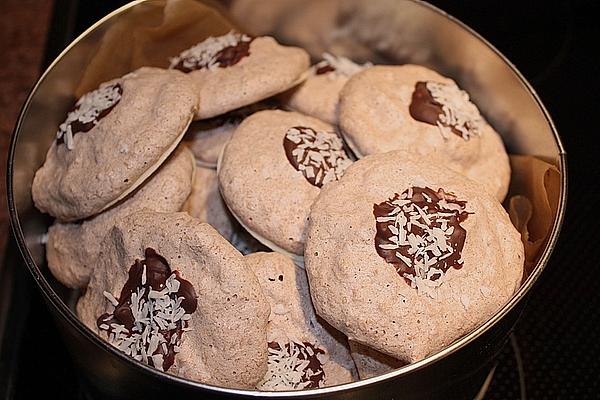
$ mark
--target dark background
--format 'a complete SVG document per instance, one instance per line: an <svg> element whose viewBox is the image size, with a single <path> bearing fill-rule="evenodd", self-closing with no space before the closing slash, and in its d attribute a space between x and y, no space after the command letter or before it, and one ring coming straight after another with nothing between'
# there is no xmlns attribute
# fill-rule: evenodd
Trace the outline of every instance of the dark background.
<svg viewBox="0 0 600 400"><path fill-rule="evenodd" d="M509 58L532 84L553 117L566 148L569 171L569 197L565 222L558 245L548 266L532 293L527 310L516 327L516 336L522 357L528 399L600 399L600 361L598 294L599 288L596 257L598 218L594 211L600 206L599 133L596 120L600 110L598 45L600 8L597 1L454 1L431 1L476 30ZM14 279L15 304L34 311L19 313L27 328L21 333L8 338L14 356L0 360L0 375L11 369L11 385L15 399L33 398L41 394L49 398L78 398L81 389L74 383L76 376L41 302L27 275L20 271ZM120 1L79 1L56 0L47 40L45 63L51 61L68 41L109 11L124 3ZM520 393L512 353L508 352L501 361L510 366L498 372L488 395L490 399L519 398ZM8 264L18 261L7 259Z"/></svg>

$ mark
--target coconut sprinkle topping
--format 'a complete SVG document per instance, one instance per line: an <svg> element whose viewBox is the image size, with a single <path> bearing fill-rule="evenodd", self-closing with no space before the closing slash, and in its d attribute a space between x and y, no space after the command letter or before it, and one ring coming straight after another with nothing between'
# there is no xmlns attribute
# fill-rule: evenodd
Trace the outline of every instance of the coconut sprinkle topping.
<svg viewBox="0 0 600 400"><path fill-rule="evenodd" d="M120 84L111 84L99 88L82 96L75 105L72 111L69 112L65 121L60 125L56 135L57 137L57 144L65 143L68 150L72 150L74 147L73 137L76 133L89 131L118 104L121 98L123 91Z"/></svg>
<svg viewBox="0 0 600 400"><path fill-rule="evenodd" d="M166 260L149 247L145 252L145 260L136 260L129 272L129 277L122 290L118 301L110 292L104 291L104 295L114 308L112 313L106 313L98 318L97 325L100 331L106 332L109 342L126 354L155 368L166 371L173 365L176 353L180 351L183 333L188 331L192 313L196 310L197 301L193 285L180 277L177 271L171 272Z"/></svg>
<svg viewBox="0 0 600 400"><path fill-rule="evenodd" d="M323 387L325 380L325 374L322 367L327 361L328 357L325 350L308 342L296 342L291 340L287 343L280 343L273 341L268 343L268 370L264 378L257 385L257 389L262 390L276 391L289 390L297 390Z"/></svg>
<svg viewBox="0 0 600 400"><path fill-rule="evenodd" d="M303 174L306 179L314 186L321 187L325 184L338 180L352 163L352 161L344 148L343 140L334 132L321 131L317 131L309 127L296 126L289 129L284 138L284 148L288 159L294 168Z"/></svg>
<svg viewBox="0 0 600 400"><path fill-rule="evenodd" d="M322 53L323 61L316 64L313 68L316 75L327 74L325 73L333 72L328 76L335 77L349 77L373 65L372 63L368 62L362 65L356 63L345 57L339 56L335 56L329 53Z"/></svg>
<svg viewBox="0 0 600 400"><path fill-rule="evenodd" d="M465 140L469 140L474 136L480 136L482 132L484 121L476 106L470 100L468 93L462 90L454 83L429 82L417 82L409 109L411 116L417 120L437 126L442 137L447 140L453 132Z"/></svg>
<svg viewBox="0 0 600 400"><path fill-rule="evenodd" d="M376 221L376 230L375 245L377 253L388 262L394 265L398 273L415 289L431 297L436 297L435 289L443 283L446 272L450 268L460 269L463 265L461 252L464 246L467 232L459 223L465 221L470 213L466 211L466 202L457 200L455 196L446 192L441 188L436 191L429 188L411 187L401 194L374 206L374 214Z"/></svg>
<svg viewBox="0 0 600 400"><path fill-rule="evenodd" d="M216 37L210 37L190 48L184 51L178 56L170 59L170 68L188 72L200 69L206 69L213 70L217 68L223 68L237 64L243 58L250 55L249 48L253 38L247 35L231 31L224 35Z"/></svg>

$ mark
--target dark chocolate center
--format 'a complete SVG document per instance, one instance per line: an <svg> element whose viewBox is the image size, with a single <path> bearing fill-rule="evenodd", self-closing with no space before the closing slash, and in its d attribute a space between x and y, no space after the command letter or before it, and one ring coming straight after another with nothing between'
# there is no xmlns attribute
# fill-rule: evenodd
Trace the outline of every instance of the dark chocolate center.
<svg viewBox="0 0 600 400"><path fill-rule="evenodd" d="M412 187L400 195L396 193L393 198L374 205L373 212L376 222L375 248L378 254L389 263L393 264L400 276L414 276L424 269L428 271L434 269L439 271L428 277L432 281L436 280L450 268L460 269L463 264L461 255L466 237L466 231L460 224L470 215L465 210L466 202L457 200L454 196L447 193L442 189L435 191L426 187Z"/></svg>
<svg viewBox="0 0 600 400"><path fill-rule="evenodd" d="M146 351L150 348L152 340L147 336L145 340L141 339L143 332L141 332L142 326L136 321L140 318L149 318L147 314L136 317L133 310L139 305L145 304L155 310L151 311L153 318L162 312L171 311L182 314L179 308L183 309L187 315L195 312L197 308L197 295L191 283L180 276L178 271L172 272L168 262L152 248L145 248L145 259L135 261L129 271L128 278L123 287L113 313L106 313L97 318L97 325L100 330L107 332L110 338L115 332L117 326L122 326L126 329L121 335L128 337L135 337L140 340ZM173 365L177 351L175 347L179 345L184 332L188 326L188 321L180 318L176 321L172 322L161 319L162 323L158 323L158 331L153 334L164 338L164 345L159 345L149 356L147 363L152 366L156 366L151 356L159 354L163 356L162 369L166 371ZM179 287L175 293L168 293L167 281L174 274ZM170 303L175 306L168 310L161 310L159 302L163 303ZM162 296L157 292L163 292ZM134 297L136 301L132 305ZM147 323L146 328L150 329Z"/></svg>

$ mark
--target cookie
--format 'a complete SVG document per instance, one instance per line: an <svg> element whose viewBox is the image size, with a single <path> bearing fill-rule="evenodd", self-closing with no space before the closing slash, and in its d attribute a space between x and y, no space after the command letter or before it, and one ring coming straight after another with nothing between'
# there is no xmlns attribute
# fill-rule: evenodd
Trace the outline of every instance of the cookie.
<svg viewBox="0 0 600 400"><path fill-rule="evenodd" d="M219 192L217 174L215 170L207 168L197 167L195 173L191 194L183 207L183 211L198 219L211 225L225 238L231 241L237 227L236 220L232 217Z"/></svg>
<svg viewBox="0 0 600 400"><path fill-rule="evenodd" d="M353 340L407 363L414 362L440 350L485 322L507 302L520 285L523 269L523 245L506 212L492 195L482 189L481 185L443 166L433 157L426 159L400 150L366 157L352 165L340 180L325 186L312 206L304 256L313 302L318 314Z"/></svg>
<svg viewBox="0 0 600 400"><path fill-rule="evenodd" d="M58 130L57 137L48 151L45 162L35 175L32 187L32 197L37 208L63 221L72 221L92 216L113 205L135 189L156 170L175 148L183 136L198 106L198 97L190 83L189 77L179 72L152 68L142 68L118 79L101 84L98 89L81 97Z"/></svg>
<svg viewBox="0 0 600 400"><path fill-rule="evenodd" d="M182 377L218 386L238 388L253 388L266 373L267 359L266 334L269 311L269 305L256 278L241 255L212 227L184 213L138 212L118 221L104 241L88 289L77 305L78 317L93 331L126 354L151 366Z"/></svg>
<svg viewBox="0 0 600 400"><path fill-rule="evenodd" d="M225 35L208 38L171 59L170 68L187 72L194 82L200 99L200 105L195 119L211 118L265 99L282 92L300 83L309 67L309 56L303 49L279 45L272 37L264 36L255 38L233 31Z"/></svg>
<svg viewBox="0 0 600 400"><path fill-rule="evenodd" d="M361 71L365 68L371 66L370 64L360 65L355 63L349 59L344 57L337 57L327 53L323 53L323 60L312 67L306 81L282 95L283 102L289 108L320 119L334 125L338 124L338 112L339 94L346 83L351 76Z"/></svg>
<svg viewBox="0 0 600 400"><path fill-rule="evenodd" d="M256 113L244 120L225 147L218 165L219 186L223 197L231 212L250 233L269 248L295 256L296 261L303 255L306 225L311 205L323 186L339 178L352 162L343 147L343 143L332 126L317 119L293 112L269 110Z"/></svg>
<svg viewBox="0 0 600 400"><path fill-rule="evenodd" d="M510 177L509 160L500 137L481 115L476 106L470 101L467 93L459 88L454 81L424 67L413 65L396 66L375 66L355 75L345 85L340 95L340 123L345 139L358 157L395 150L404 150L427 158L433 154L442 159L444 164L478 182L502 201L507 193Z"/></svg>
<svg viewBox="0 0 600 400"><path fill-rule="evenodd" d="M79 223L62 223L57 221L49 228L46 249L47 265L54 276L64 285L70 288L84 288L88 283L95 260L100 251L100 243L115 223L131 213L144 209L160 212L175 212L180 210L191 191L194 168L193 156L187 148L181 147L173 153L165 163L139 188L128 197L117 204L92 218Z"/></svg>
<svg viewBox="0 0 600 400"><path fill-rule="evenodd" d="M407 364L385 354L372 349L357 342L349 341L350 350L360 379L366 379L388 373Z"/></svg>
<svg viewBox="0 0 600 400"><path fill-rule="evenodd" d="M272 100L266 100L230 112L220 116L193 122L190 126L184 138L185 142L193 152L199 166L211 168L216 168L218 158L223 148L241 121L253 113L261 110L270 109L276 109L277 103Z"/></svg>
<svg viewBox="0 0 600 400"><path fill-rule="evenodd" d="M255 274L264 293L269 300L271 311L267 333L268 349L268 371L256 388L260 390L275 391L309 389L335 385L353 381L356 375L354 364L345 337L317 317L311 304L308 284L305 271L295 265L290 258L278 253L255 253L244 257L248 264Z"/></svg>

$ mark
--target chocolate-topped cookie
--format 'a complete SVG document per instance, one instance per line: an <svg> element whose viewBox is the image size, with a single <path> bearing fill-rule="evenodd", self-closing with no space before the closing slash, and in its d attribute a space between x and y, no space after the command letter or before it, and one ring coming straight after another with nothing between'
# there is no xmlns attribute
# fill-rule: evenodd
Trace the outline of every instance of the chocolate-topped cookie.
<svg viewBox="0 0 600 400"><path fill-rule="evenodd" d="M77 304L77 314L87 327L124 353L143 363L182 377L218 386L240 388L253 388L267 371L266 331L270 307L256 278L242 256L213 228L184 213L137 212L118 221L103 242L87 291Z"/></svg>
<svg viewBox="0 0 600 400"><path fill-rule="evenodd" d="M219 183L222 196L232 213L249 232L268 247L293 255L298 261L303 253L306 225L311 205L323 186L340 178L352 161L345 149L342 139L337 135L334 127L317 119L293 112L270 110L256 113L244 120L225 147L218 168Z"/></svg>
<svg viewBox="0 0 600 400"><path fill-rule="evenodd" d="M238 225L225 204L219 192L217 174L215 170L209 168L197 167L195 171L192 188L190 195L183 207L183 211L198 219L211 225L227 240L231 241Z"/></svg>
<svg viewBox="0 0 600 400"><path fill-rule="evenodd" d="M351 382L357 376L345 336L316 316L310 298L309 289L305 271L295 265L290 258L278 253L254 253L244 258L256 276L271 306L271 311L267 333L268 351L268 372L257 386L259 390L273 391L311 389Z"/></svg>
<svg viewBox="0 0 600 400"><path fill-rule="evenodd" d="M436 155L446 165L480 183L499 200L503 200L507 192L510 178L509 160L500 137L485 120L466 92L458 87L454 81L424 67L415 65L376 66L354 75L344 87L340 95L340 126L348 143L358 157L395 150L403 150L426 157Z"/></svg>
<svg viewBox="0 0 600 400"><path fill-rule="evenodd" d="M48 150L45 162L35 175L32 187L32 197L37 208L63 221L72 221L92 216L118 202L137 187L155 171L175 148L181 139L198 107L198 98L188 76L178 71L172 71L155 68L142 68L115 80L101 84L98 89L83 96L59 127L56 139Z"/></svg>
<svg viewBox="0 0 600 400"><path fill-rule="evenodd" d="M100 250L100 243L115 223L124 217L134 212L144 209L160 212L175 212L180 210L191 191L194 171L194 158L188 149L180 146L167 160L146 182L129 196L105 211L80 223L62 223L57 221L49 228L46 249L46 257L48 267L54 276L64 285L71 288L83 288L87 285L93 268L93 264Z"/></svg>
<svg viewBox="0 0 600 400"><path fill-rule="evenodd" d="M282 92L298 84L302 81L309 66L309 56L303 49L279 45L273 38L265 36L257 38L233 31L223 36L208 38L171 59L170 68L184 71L193 79L200 98L200 105L195 119L204 119L214 117L257 102Z"/></svg>
<svg viewBox="0 0 600 400"><path fill-rule="evenodd" d="M508 301L520 284L523 271L523 245L507 214L495 198L475 182L446 167L432 156L426 159L406 152L394 151L365 157L352 165L340 180L325 186L312 206L304 256L314 304L318 314L353 340L407 363L417 361L443 348L485 322Z"/></svg>
<svg viewBox="0 0 600 400"><path fill-rule="evenodd" d="M339 94L342 89L350 77L366 68L372 65L369 63L362 65L357 64L345 57L337 57L327 53L323 53L323 60L312 67L306 81L297 87L281 95L282 101L290 108L311 116L321 119L334 125L338 123L338 112Z"/></svg>
<svg viewBox="0 0 600 400"><path fill-rule="evenodd" d="M273 100L266 100L227 113L216 117L192 122L183 140L187 143L194 154L199 166L211 168L216 168L218 158L223 148L239 124L247 117L255 112L267 109L276 109L277 103Z"/></svg>

